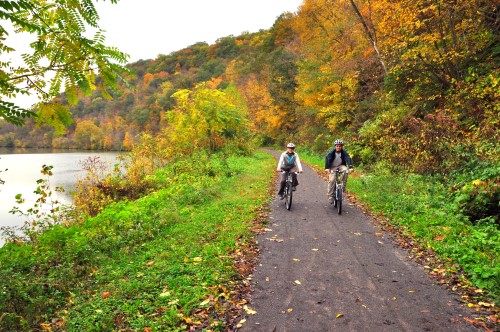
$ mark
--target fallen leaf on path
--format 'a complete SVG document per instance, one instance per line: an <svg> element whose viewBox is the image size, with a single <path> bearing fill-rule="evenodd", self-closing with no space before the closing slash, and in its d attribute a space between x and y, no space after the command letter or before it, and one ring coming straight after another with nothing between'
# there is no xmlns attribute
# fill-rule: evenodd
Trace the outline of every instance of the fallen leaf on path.
<svg viewBox="0 0 500 332"><path fill-rule="evenodd" d="M240 321L237 325L238 328L241 328L246 321L246 319L244 319L240 320Z"/></svg>
<svg viewBox="0 0 500 332"><path fill-rule="evenodd" d="M381 237L384 235L384 234L380 232L376 232L375 235Z"/></svg>
<svg viewBox="0 0 500 332"><path fill-rule="evenodd" d="M293 311L293 308L288 308L287 311L289 313Z"/></svg>
<svg viewBox="0 0 500 332"><path fill-rule="evenodd" d="M269 281L269 277L266 277L265 279L268 283Z"/></svg>
<svg viewBox="0 0 500 332"><path fill-rule="evenodd" d="M318 251L320 249L314 248L313 247L312 251Z"/></svg>
<svg viewBox="0 0 500 332"><path fill-rule="evenodd" d="M295 280L294 282L299 285L301 285L301 282L299 280Z"/></svg>
<svg viewBox="0 0 500 332"><path fill-rule="evenodd" d="M363 234L358 232L357 232L353 234L359 236Z"/></svg>
<svg viewBox="0 0 500 332"><path fill-rule="evenodd" d="M407 292L411 293L415 293L415 290L410 290Z"/></svg>
<svg viewBox="0 0 500 332"><path fill-rule="evenodd" d="M276 242L280 243L284 241L283 239L279 239L274 237L272 238L267 238L267 240Z"/></svg>
<svg viewBox="0 0 500 332"><path fill-rule="evenodd" d="M256 313L257 312L251 309L246 305L244 305L243 309L245 310L247 314L251 315L255 315Z"/></svg>
<svg viewBox="0 0 500 332"><path fill-rule="evenodd" d="M210 299L207 299L200 303L200 306L203 306L209 303L210 301Z"/></svg>
<svg viewBox="0 0 500 332"><path fill-rule="evenodd" d="M493 303L488 303L480 301L479 303L478 301L478 305L485 307L495 306L494 305Z"/></svg>
<svg viewBox="0 0 500 332"><path fill-rule="evenodd" d="M272 232L272 229L266 228L264 228L264 231L268 232Z"/></svg>
<svg viewBox="0 0 500 332"><path fill-rule="evenodd" d="M336 315L336 318L339 318L345 316L341 313L340 313Z"/></svg>
<svg viewBox="0 0 500 332"><path fill-rule="evenodd" d="M297 258L293 258L293 261L298 262L301 260Z"/></svg>

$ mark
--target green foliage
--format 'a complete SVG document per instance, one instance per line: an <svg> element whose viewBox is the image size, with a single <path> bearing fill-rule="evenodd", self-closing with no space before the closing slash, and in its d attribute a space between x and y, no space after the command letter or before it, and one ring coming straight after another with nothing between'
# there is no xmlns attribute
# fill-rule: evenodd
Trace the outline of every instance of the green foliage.
<svg viewBox="0 0 500 332"><path fill-rule="evenodd" d="M129 57L115 48L105 46L103 31L98 29L97 21L99 17L92 0L44 1L0 1L0 18L10 23L15 30L14 34L25 33L35 36L35 40L30 45L32 53L21 54L24 64L20 65L7 62L0 62L0 95L14 99L19 94L35 94L42 100L37 119L39 123L55 125L59 132L62 126L67 124L67 110L58 106L51 100L61 94L61 89L65 89L68 102L74 105L77 101L79 92L89 96L98 83L104 96L110 96L109 89L117 89L117 79L123 80L122 74L128 70L122 66ZM18 125L23 125L25 117L31 117L36 114L3 100L0 104L0 115L9 122ZM8 45L8 39L3 38L0 42L0 53L16 51ZM88 26L98 30L92 38L86 37L86 30ZM1 26L0 35L4 37L10 34ZM96 83L96 75L100 75L100 82ZM46 77L49 73L51 78L49 83ZM115 4L117 0L110 0ZM59 116L53 116L54 112Z"/></svg>
<svg viewBox="0 0 500 332"><path fill-rule="evenodd" d="M479 161L469 154L465 153L463 155L468 161L463 172L453 172L449 175L453 178L453 184L451 191L454 205L459 213L469 217L470 221L475 224L484 219L493 221L500 230L500 165L491 165L483 161Z"/></svg>
<svg viewBox="0 0 500 332"><path fill-rule="evenodd" d="M212 329L221 331L225 330L223 314L231 305L231 285L240 282L233 259L251 238L252 221L265 201L275 161L270 155L259 152L249 157L228 155L222 156L204 154L171 165L158 171L155 179L163 184L162 189L133 202L120 201L109 206L96 216L68 227L57 226L42 234L36 246L8 244L0 249L0 287L3 292L0 298L0 312L4 313L0 323L1 330L25 329L30 330L44 326L53 330L142 330L161 326L166 330ZM202 162L200 169L191 167L194 162ZM202 321L209 325L202 326L196 321Z"/></svg>

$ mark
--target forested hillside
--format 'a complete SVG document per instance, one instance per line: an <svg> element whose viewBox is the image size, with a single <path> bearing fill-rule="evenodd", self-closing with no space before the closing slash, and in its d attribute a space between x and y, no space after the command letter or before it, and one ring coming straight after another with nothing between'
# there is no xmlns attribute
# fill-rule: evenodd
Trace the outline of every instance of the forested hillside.
<svg viewBox="0 0 500 332"><path fill-rule="evenodd" d="M499 100L499 33L498 4L494 0L478 2L469 0L455 3L416 1L304 1L297 14L282 14L270 30L220 38L215 44L198 43L152 60L143 60L127 65L135 75L127 77L133 90L124 88L109 101L98 91L88 98L83 98L71 110L74 120L65 135L55 136L52 129L38 129L31 125L18 128L3 123L0 129L0 146L102 149L130 149L139 133L157 134L168 127L168 112L176 107L175 92L181 89L190 89L202 82L211 81L211 86L220 90L233 86L244 101L251 122L249 126L262 143L281 143L289 139L322 151L330 145L333 137L343 137L355 150L357 162L371 163L383 157L389 164L418 172L432 171L445 173L472 158L497 160Z"/></svg>
<svg viewBox="0 0 500 332"><path fill-rule="evenodd" d="M248 119L247 128L259 144L280 144L292 140L302 146L308 146L318 153L324 153L334 139L340 136L348 143L356 163L424 174L428 173L449 175L466 168L479 175L469 192L487 192L488 201L498 202L499 126L500 74L499 9L496 1L429 2L425 1L370 1L306 0L296 14L285 13L278 18L271 29L253 33L222 37L215 44L198 43L152 60L143 60L127 65L133 74L126 77L132 89L124 87L109 100L102 91L81 99L71 110L74 121L65 135L55 135L53 128L37 128L33 123L20 127L5 123L0 125L0 146L128 150L140 141L139 134L162 135L171 131L174 113L180 109L178 90L190 91L200 84L211 90L232 94L239 99L240 115ZM213 131L210 135L213 144L220 138L235 133ZM483 208L498 213L498 204ZM227 111L223 117L230 118L232 113Z"/></svg>

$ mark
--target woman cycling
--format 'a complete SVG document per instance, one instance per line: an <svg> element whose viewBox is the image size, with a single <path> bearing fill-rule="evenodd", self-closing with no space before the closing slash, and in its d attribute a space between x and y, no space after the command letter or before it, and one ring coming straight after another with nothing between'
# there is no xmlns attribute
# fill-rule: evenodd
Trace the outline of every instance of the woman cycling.
<svg viewBox="0 0 500 332"><path fill-rule="evenodd" d="M282 172L281 179L280 187L278 195L283 200L284 189L286 180L286 175L284 171L288 171L292 173L293 181L293 190L295 190L295 187L299 184L297 178L296 172L302 173L302 168L298 154L294 152L295 146L293 143L288 143L286 151L282 153L279 159L276 172Z"/></svg>

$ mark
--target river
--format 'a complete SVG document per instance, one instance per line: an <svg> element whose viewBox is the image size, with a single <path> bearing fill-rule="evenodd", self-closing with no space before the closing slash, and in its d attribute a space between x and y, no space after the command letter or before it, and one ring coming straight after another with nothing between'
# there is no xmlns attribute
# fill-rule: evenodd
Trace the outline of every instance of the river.
<svg viewBox="0 0 500 332"><path fill-rule="evenodd" d="M50 182L52 188L59 187L63 187L66 191L63 193L53 191L53 197L58 200L67 203L72 203L72 198L71 193L74 189L77 181L85 176L85 172L82 168L81 162L85 160L89 157L98 157L109 165L109 169L112 169L113 164L117 162L116 157L121 153L117 152L87 151L81 151L26 149L14 149L0 148L0 179L6 182L0 186L0 227L5 226L19 226L23 224L24 219L16 215L8 213L16 204L15 195L20 194L28 201L19 207L24 211L33 206L34 201L37 197L33 192L37 186L36 180L47 178L40 172L43 165L53 166L52 171L54 175L49 178ZM0 247L4 242L0 234Z"/></svg>

